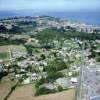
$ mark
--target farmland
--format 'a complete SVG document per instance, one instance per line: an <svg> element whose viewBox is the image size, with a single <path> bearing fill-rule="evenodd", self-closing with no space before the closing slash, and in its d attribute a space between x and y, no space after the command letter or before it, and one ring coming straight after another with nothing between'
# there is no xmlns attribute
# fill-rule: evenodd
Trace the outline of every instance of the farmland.
<svg viewBox="0 0 100 100"><path fill-rule="evenodd" d="M15 81L11 81L10 76L11 75L7 75L7 76L3 78L0 82L0 100L4 100L2 99L8 94L11 89L11 88L16 82Z"/></svg>
<svg viewBox="0 0 100 100"><path fill-rule="evenodd" d="M63 100L74 100L75 96L75 91L76 90L72 89L58 93L46 95L44 95L36 97L34 96L35 90L33 84L29 85L27 85L21 86L17 88L16 89L11 95L8 100L62 100L63 97Z"/></svg>

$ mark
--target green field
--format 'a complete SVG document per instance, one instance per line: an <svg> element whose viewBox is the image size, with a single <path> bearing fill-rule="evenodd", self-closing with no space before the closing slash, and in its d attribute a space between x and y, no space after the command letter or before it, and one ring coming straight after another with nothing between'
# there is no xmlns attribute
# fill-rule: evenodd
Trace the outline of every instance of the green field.
<svg viewBox="0 0 100 100"><path fill-rule="evenodd" d="M22 45L9 45L5 46L0 46L0 59L3 60L9 60L10 58L10 51L14 49L24 52L26 52L26 48Z"/></svg>
<svg viewBox="0 0 100 100"><path fill-rule="evenodd" d="M9 53L7 52L4 52L0 53L0 59L3 59L4 60L9 58Z"/></svg>

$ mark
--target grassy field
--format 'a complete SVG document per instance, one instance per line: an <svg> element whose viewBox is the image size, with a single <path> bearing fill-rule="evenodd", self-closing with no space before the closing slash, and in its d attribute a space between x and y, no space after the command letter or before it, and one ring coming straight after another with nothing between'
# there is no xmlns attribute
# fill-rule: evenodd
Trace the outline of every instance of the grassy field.
<svg viewBox="0 0 100 100"><path fill-rule="evenodd" d="M22 45L9 45L5 46L0 46L0 52L2 53L3 52L7 52L12 49L17 49L23 51L24 50L25 51L26 50L24 46Z"/></svg>
<svg viewBox="0 0 100 100"><path fill-rule="evenodd" d="M24 39L22 38L26 39L29 39L31 37L28 35L14 35L14 37L12 38L17 39Z"/></svg>
<svg viewBox="0 0 100 100"><path fill-rule="evenodd" d="M21 86L17 88L16 89L11 95L8 100L74 100L75 98L75 91L76 90L72 89L58 93L46 95L44 95L36 97L34 96L35 90L34 86L32 85L34 84L29 84L31 85L27 85Z"/></svg>
<svg viewBox="0 0 100 100"><path fill-rule="evenodd" d="M0 46L0 59L4 60L8 60L10 57L10 50L14 49L24 52L22 51L26 52L26 48L22 45L8 45L6 46Z"/></svg>
<svg viewBox="0 0 100 100"><path fill-rule="evenodd" d="M9 53L7 52L3 52L1 53L0 54L0 59L6 60L4 59L9 59Z"/></svg>
<svg viewBox="0 0 100 100"><path fill-rule="evenodd" d="M4 52L8 52L9 48L9 46L0 46L0 53Z"/></svg>

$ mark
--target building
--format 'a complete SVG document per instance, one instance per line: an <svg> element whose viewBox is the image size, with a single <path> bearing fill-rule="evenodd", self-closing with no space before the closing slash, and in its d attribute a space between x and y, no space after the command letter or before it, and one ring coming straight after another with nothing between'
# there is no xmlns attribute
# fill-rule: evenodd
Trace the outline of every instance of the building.
<svg viewBox="0 0 100 100"><path fill-rule="evenodd" d="M96 96L93 97L89 99L91 100L100 100L100 95Z"/></svg>

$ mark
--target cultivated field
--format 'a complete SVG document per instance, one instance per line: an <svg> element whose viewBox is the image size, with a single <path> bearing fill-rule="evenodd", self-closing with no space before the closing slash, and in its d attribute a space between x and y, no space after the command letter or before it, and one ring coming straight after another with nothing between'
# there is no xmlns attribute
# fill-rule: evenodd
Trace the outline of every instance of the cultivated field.
<svg viewBox="0 0 100 100"><path fill-rule="evenodd" d="M16 88L16 89L11 95L8 100L74 100L75 98L75 90L73 89L68 90L58 93L46 95L44 95L36 97L34 95L35 89L33 92L34 86L32 84L30 85L26 85Z"/></svg>
<svg viewBox="0 0 100 100"><path fill-rule="evenodd" d="M11 88L16 82L10 80L9 75L5 77L3 77L3 78L0 82L0 100L4 100L2 99L8 94L11 89Z"/></svg>

